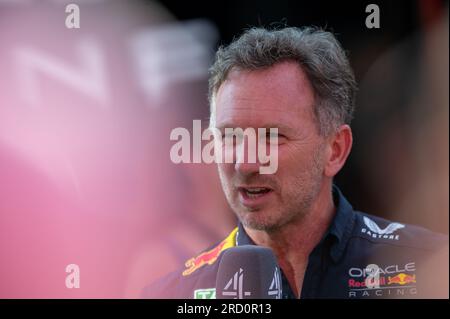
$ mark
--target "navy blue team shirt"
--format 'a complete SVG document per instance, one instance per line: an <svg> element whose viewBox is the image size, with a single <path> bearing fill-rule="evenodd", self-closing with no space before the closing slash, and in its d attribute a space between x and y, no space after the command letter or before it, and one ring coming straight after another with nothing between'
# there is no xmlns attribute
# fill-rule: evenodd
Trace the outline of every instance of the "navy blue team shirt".
<svg viewBox="0 0 450 319"><path fill-rule="evenodd" d="M394 222L354 210L338 188L333 185L333 198L336 209L336 213L332 223L319 243L310 254L301 291L300 298L337 298L341 299L370 298L448 298L448 236L432 232L422 227ZM227 238L195 257L188 260L185 266L169 274L144 288L142 298L175 298L179 299L202 298L215 298L215 286L218 267L223 250L231 247L243 245L256 245L247 234L240 222ZM282 298L287 299L296 298L286 278L282 272Z"/></svg>

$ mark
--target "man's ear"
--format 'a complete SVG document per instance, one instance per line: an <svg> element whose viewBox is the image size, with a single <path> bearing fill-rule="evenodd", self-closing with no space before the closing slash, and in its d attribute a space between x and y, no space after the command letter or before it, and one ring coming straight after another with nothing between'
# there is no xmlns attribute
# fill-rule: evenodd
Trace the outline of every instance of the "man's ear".
<svg viewBox="0 0 450 319"><path fill-rule="evenodd" d="M350 126L345 124L341 126L335 134L329 137L329 149L327 161L325 166L324 173L327 177L334 177L340 170L343 166L351 150L353 140L352 136L352 132Z"/></svg>

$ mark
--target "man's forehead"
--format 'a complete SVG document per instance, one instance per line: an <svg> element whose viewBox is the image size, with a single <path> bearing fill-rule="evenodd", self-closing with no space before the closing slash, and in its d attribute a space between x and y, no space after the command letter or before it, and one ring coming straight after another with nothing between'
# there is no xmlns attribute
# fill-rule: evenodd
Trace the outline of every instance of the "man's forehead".
<svg viewBox="0 0 450 319"><path fill-rule="evenodd" d="M312 113L312 106L314 102L314 95L307 77L297 65L290 62L277 65L267 69L252 71L244 70L233 70L227 79L218 90L215 100L216 123L218 127L228 124L239 127L239 122L247 122L251 119L259 127L267 127L267 123L283 126L301 118L310 118Z"/></svg>
<svg viewBox="0 0 450 319"><path fill-rule="evenodd" d="M231 111L218 112L217 117L217 128L236 127L249 127L271 128L269 127L287 128L296 124L296 122L293 117L277 108L265 108L257 109L253 108L249 109L243 108L235 108Z"/></svg>
<svg viewBox="0 0 450 319"><path fill-rule="evenodd" d="M308 94L312 89L307 73L304 70L297 62L291 61L282 61L284 62L279 62L269 67L258 69L247 69L233 68L231 69L221 87L225 84L242 83L251 84L256 88L277 88L284 87L286 92L291 91L294 93Z"/></svg>

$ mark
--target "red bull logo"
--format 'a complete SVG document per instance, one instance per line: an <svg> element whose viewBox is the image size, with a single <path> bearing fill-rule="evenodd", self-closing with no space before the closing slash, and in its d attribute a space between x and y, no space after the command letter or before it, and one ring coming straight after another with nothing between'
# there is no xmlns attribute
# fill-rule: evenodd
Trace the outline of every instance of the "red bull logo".
<svg viewBox="0 0 450 319"><path fill-rule="evenodd" d="M210 265L214 264L217 259L222 251L231 247L234 247L236 238L237 228L235 228L228 236L227 238L222 241L219 245L208 251L204 252L197 256L188 260L185 264L186 270L183 271L182 275L185 276L192 274L195 271L205 265Z"/></svg>
<svg viewBox="0 0 450 319"><path fill-rule="evenodd" d="M388 285L392 284L396 284L403 285L411 283L416 283L416 275L410 275L403 273L401 273L397 275L392 277L388 277Z"/></svg>

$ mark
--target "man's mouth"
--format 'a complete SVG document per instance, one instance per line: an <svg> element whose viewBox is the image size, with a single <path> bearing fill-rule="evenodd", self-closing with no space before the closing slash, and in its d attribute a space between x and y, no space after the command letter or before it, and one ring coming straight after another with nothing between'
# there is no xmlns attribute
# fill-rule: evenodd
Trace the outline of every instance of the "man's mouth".
<svg viewBox="0 0 450 319"><path fill-rule="evenodd" d="M264 187L239 187L239 192L249 198L257 198L262 196L272 191L272 189Z"/></svg>
<svg viewBox="0 0 450 319"><path fill-rule="evenodd" d="M274 190L268 187L257 185L259 186L246 186L238 187L239 200L242 205L252 210L255 209L260 208L264 205L268 204L271 199L271 194L274 193Z"/></svg>

